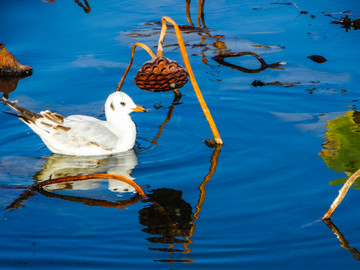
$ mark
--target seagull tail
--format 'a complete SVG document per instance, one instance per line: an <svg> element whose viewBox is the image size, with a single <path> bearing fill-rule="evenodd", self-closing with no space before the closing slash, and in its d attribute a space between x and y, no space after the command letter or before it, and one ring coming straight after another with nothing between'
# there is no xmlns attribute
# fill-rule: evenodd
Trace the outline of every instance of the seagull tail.
<svg viewBox="0 0 360 270"><path fill-rule="evenodd" d="M13 109L14 111L18 113L17 117L27 123L35 123L36 120L43 117L41 115L30 111L18 105L14 102L12 102L8 100L4 97L0 97L0 101L1 101L6 105ZM8 113L8 114L15 115L15 114Z"/></svg>

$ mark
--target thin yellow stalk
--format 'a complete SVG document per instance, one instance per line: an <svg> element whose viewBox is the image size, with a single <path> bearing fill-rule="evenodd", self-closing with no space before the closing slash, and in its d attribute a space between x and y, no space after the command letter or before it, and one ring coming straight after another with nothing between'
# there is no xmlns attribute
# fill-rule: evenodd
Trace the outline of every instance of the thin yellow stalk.
<svg viewBox="0 0 360 270"><path fill-rule="evenodd" d="M354 174L350 176L343 186L339 191L339 194L330 207L326 213L322 218L324 220L330 219L330 218L332 214L344 198L349 189L356 180L359 176L360 178L360 168L359 170L354 173Z"/></svg>
<svg viewBox="0 0 360 270"><path fill-rule="evenodd" d="M166 20L173 25L175 30L183 60L188 73L195 92L198 99L201 107L205 115L213 134L215 142L220 145L224 143L223 142L217 129L216 125L206 104L196 80L189 61L185 47L180 30L178 26L171 18L164 16L162 19L162 27L160 36L158 49L157 56L162 56L163 52L163 43L165 38L165 34L167 29Z"/></svg>
<svg viewBox="0 0 360 270"><path fill-rule="evenodd" d="M118 85L115 91L121 91L121 89L123 85L125 79L132 65L134 58L134 56L135 48L139 46L146 50L151 57L153 58L157 57L155 55L150 48L146 45L142 43L137 42L132 46L131 55L131 59L129 64L123 76L118 84Z"/></svg>

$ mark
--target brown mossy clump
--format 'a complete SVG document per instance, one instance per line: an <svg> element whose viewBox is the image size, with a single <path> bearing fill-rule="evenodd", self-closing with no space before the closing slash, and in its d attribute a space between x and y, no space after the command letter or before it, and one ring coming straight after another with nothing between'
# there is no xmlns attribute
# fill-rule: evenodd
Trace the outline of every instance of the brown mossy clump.
<svg viewBox="0 0 360 270"><path fill-rule="evenodd" d="M188 74L186 70L180 65L177 62L169 60L168 58L162 56L153 59L145 63L137 73L134 79L135 83L140 89L145 90L157 92L172 90L180 88L184 86L188 80Z"/></svg>
<svg viewBox="0 0 360 270"><path fill-rule="evenodd" d="M32 73L32 67L25 65L20 64L12 53L11 53L5 48L4 44L0 43L0 77L23 77L30 76Z"/></svg>

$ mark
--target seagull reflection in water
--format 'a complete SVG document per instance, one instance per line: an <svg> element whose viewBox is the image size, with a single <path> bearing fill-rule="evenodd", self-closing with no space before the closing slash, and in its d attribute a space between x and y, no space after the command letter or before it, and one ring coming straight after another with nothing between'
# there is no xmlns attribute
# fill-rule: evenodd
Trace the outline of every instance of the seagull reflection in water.
<svg viewBox="0 0 360 270"><path fill-rule="evenodd" d="M135 179L130 175L137 164L137 158L134 149L129 150L129 151L110 156L88 157L84 157L80 156L76 157L54 154L46 158L46 162L43 167L43 169L34 175L34 179L39 183L51 179L71 176L104 173L121 175L131 180ZM94 189L100 186L99 179L90 179L92 180L68 182L50 185L45 188L49 191L67 189L82 190L87 190ZM101 181L108 181L108 189L113 192L135 192L135 190L132 186L117 180L107 179Z"/></svg>
<svg viewBox="0 0 360 270"><path fill-rule="evenodd" d="M144 197L137 194L133 186L117 179L93 178L85 180L67 181L43 186L39 189L33 189L38 185L58 178L80 176L86 175L101 174L105 176L110 175L114 175L127 178L129 182L135 179L130 175L137 164L137 159L134 149L129 150L129 151L110 156L106 156L78 157L54 154L48 157L45 157L46 161L42 169L33 176L35 182L33 186L29 187L24 187L25 191L14 201L7 207L7 210L16 209L24 206L24 202L31 197L36 195L35 191L49 197L55 197L61 199L79 202L90 206L119 207L121 208L133 204ZM100 193L98 189L103 183L107 184L107 189L111 193L106 193L103 189ZM84 192L94 190L95 193ZM94 198L99 196L103 199ZM4 188L13 188L8 186Z"/></svg>

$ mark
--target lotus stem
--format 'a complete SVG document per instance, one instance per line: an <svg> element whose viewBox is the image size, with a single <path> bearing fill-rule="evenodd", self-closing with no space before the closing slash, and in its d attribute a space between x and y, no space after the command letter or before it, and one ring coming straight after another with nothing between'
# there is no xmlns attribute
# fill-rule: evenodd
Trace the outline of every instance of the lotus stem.
<svg viewBox="0 0 360 270"><path fill-rule="evenodd" d="M332 214L344 198L346 194L352 185L360 175L360 169L357 171L349 177L343 186L339 191L339 194L336 199L335 199L326 213L322 218L324 220L330 219L330 218Z"/></svg>
<svg viewBox="0 0 360 270"><path fill-rule="evenodd" d="M133 181L123 176L114 174L91 174L87 175L82 175L65 177L53 179L50 179L42 182L34 186L34 189L38 189L37 188L41 189L45 186L53 184L66 182L70 181L83 180L98 178L111 179L118 180L126 183L127 184L131 185L142 198L146 197L146 193L144 192L142 188Z"/></svg>
<svg viewBox="0 0 360 270"><path fill-rule="evenodd" d="M162 26L159 40L158 47L157 55L158 57L163 55L163 45L167 28L166 21L170 23L174 26L175 31L178 41L183 60L186 69L189 75L190 80L192 84L196 95L199 101L201 107L205 115L210 127L214 137L215 142L220 145L224 144L223 143L215 123L207 106L196 80L190 64L180 30L178 26L171 18L164 16L162 19Z"/></svg>
<svg viewBox="0 0 360 270"><path fill-rule="evenodd" d="M125 79L132 65L134 58L135 48L139 46L140 47L141 47L147 51L149 55L153 58L157 57L156 56L148 46L142 43L136 42L132 47L131 54L131 58L130 62L121 79L117 86L116 90L114 91L121 91L121 89L123 85Z"/></svg>

